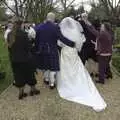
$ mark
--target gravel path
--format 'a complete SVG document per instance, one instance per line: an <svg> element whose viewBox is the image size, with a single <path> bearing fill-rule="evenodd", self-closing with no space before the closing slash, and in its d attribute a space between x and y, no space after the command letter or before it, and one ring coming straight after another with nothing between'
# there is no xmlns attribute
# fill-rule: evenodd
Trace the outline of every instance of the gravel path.
<svg viewBox="0 0 120 120"><path fill-rule="evenodd" d="M119 120L120 118L120 78L115 74L114 73L114 78L111 80L107 80L105 85L97 85L97 87L104 98L108 105L107 109L105 111L98 113L95 112L90 108L83 105L78 104L70 102L67 101L60 98L56 89L54 90L49 90L43 83L41 74L40 73L37 77L38 83L37 88L41 90L41 94L38 96L32 97L28 97L23 100L18 100L17 97L18 92L16 88L13 86L11 86L1 94L0 99L0 120ZM29 89L27 86L26 89L27 93L29 90Z"/></svg>

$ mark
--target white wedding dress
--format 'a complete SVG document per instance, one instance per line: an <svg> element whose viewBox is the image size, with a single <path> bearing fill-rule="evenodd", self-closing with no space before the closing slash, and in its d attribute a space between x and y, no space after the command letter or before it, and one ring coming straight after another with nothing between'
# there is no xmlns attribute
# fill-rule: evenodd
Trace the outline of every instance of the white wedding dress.
<svg viewBox="0 0 120 120"><path fill-rule="evenodd" d="M88 72L84 66L79 56L78 55L78 48L72 48L65 45L61 43L58 44L63 47L61 51L60 62L60 72L58 73L57 80L57 87L60 97L62 97L64 99L78 103L86 105L91 107L96 111L98 112L104 110L106 107L107 106L105 102L101 96L100 95L91 78ZM79 45L79 50L81 49L82 45L85 40L80 40L82 41ZM64 32L64 31L61 30L64 36L66 35ZM68 38L70 39L69 36ZM81 43L81 47L80 45ZM77 42L76 43L77 45Z"/></svg>

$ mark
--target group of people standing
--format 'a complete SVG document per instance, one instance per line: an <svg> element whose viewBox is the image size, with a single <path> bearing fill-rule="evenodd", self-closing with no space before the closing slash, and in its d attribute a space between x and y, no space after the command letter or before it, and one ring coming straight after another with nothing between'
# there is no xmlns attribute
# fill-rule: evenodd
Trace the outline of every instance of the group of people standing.
<svg viewBox="0 0 120 120"><path fill-rule="evenodd" d="M36 95L40 93L40 92L35 86L37 82L34 75L36 68L40 69L43 73L44 79L45 84L49 85L50 89L57 87L59 94L62 98L82 104L92 107L96 111L101 111L105 109L107 105L103 99L100 95L91 78L87 70L84 66L87 60L92 58L96 62L98 62L99 66L99 80L96 82L104 84L105 77L112 77L112 74L110 70L110 62L112 54L112 42L113 42L109 23L103 23L100 28L100 30L96 29L88 20L86 13L82 14L82 19L78 18L74 19L70 17L65 18L58 24L55 23L55 14L51 12L48 13L45 21L44 22L33 27L29 26L26 30L22 21L16 21L11 30L7 33L6 42L8 47L11 64L15 81L15 85L19 88L19 99L22 99L28 95L24 91L25 84L28 84L31 88L30 95Z"/></svg>
<svg viewBox="0 0 120 120"><path fill-rule="evenodd" d="M86 39L86 41L83 45L83 47L79 55L81 55L80 56L82 60L84 65L88 59L92 59L95 63L98 63L98 71L99 81L95 81L98 83L104 84L105 82L106 77L107 79L112 78L112 73L110 69L110 64L112 53L112 48L114 40L114 32L112 31L111 24L108 22L104 21L101 25L99 21L94 22L94 24L92 24L88 21L88 17L87 14L83 14L82 20L79 20L79 21L82 26L83 27Z"/></svg>

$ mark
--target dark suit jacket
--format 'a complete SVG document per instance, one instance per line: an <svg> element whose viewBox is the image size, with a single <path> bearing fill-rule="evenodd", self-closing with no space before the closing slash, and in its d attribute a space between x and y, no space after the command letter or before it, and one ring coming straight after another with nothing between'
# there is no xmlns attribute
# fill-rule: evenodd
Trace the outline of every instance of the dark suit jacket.
<svg viewBox="0 0 120 120"><path fill-rule="evenodd" d="M46 53L48 49L49 52L50 52L49 50L53 50L54 48L54 51L57 50L57 41L60 40L65 44L72 47L74 46L74 42L70 41L62 35L58 26L53 23L50 22L46 22L46 23L41 24L35 27L36 33L36 45L38 50L41 50L41 47L45 47L46 49Z"/></svg>
<svg viewBox="0 0 120 120"><path fill-rule="evenodd" d="M54 71L58 71L59 69L59 59L58 50L57 41L60 40L65 44L72 47L74 46L74 42L71 41L64 37L61 33L59 27L55 24L51 22L47 22L42 24L41 24L35 27L36 33L36 45L37 51L39 58L38 57L39 61L38 60L39 67L40 69L49 70L47 69Z"/></svg>

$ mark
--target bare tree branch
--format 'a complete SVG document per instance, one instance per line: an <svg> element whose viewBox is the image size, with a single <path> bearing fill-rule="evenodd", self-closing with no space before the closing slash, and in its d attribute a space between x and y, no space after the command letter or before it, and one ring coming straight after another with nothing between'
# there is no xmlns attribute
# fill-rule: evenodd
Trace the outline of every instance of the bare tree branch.
<svg viewBox="0 0 120 120"><path fill-rule="evenodd" d="M74 0L72 0L67 7L68 8L76 1Z"/></svg>
<svg viewBox="0 0 120 120"><path fill-rule="evenodd" d="M6 2L5 0L0 1L3 2L3 3L9 10L15 14L17 13L10 7L9 6Z"/></svg>

